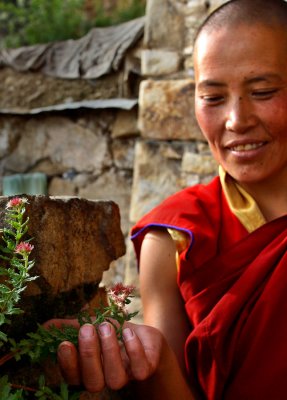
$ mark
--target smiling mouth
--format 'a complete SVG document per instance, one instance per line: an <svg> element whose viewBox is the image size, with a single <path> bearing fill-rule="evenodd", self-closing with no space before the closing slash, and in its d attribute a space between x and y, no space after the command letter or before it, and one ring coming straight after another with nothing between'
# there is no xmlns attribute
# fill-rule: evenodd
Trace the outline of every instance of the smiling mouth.
<svg viewBox="0 0 287 400"><path fill-rule="evenodd" d="M263 142L259 143L245 144L236 145L231 147L230 148L231 151L241 152L248 151L260 148L260 147L264 146L265 143Z"/></svg>

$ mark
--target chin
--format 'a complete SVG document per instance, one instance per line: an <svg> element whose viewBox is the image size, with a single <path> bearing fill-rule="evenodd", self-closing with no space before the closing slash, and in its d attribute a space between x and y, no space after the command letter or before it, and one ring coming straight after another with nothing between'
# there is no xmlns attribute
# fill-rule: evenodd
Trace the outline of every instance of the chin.
<svg viewBox="0 0 287 400"><path fill-rule="evenodd" d="M234 180L235 180L239 183L246 184L256 184L261 182L268 178L266 177L258 174L254 174L254 168L252 171L248 171L242 172L244 171L237 172L239 171L234 171L228 172L230 176L232 176Z"/></svg>

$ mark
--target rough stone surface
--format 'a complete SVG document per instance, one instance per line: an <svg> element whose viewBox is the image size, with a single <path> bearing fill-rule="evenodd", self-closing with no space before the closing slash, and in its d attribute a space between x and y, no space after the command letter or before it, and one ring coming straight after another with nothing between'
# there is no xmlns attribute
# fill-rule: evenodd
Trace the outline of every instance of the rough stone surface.
<svg viewBox="0 0 287 400"><path fill-rule="evenodd" d="M49 187L49 195L54 196L76 196L77 188L74 182L69 179L64 179L59 177L55 177L51 179Z"/></svg>
<svg viewBox="0 0 287 400"><path fill-rule="evenodd" d="M136 146L134 175L130 213L130 221L135 222L147 212L149 211L166 197L182 188L182 184L180 176L181 158L184 152L184 148L189 145L179 141L173 145L167 142L146 141L142 142L138 142ZM192 143L188 146L192 147Z"/></svg>
<svg viewBox="0 0 287 400"><path fill-rule="evenodd" d="M184 37L184 20L182 15L178 13L173 4L168 0L150 0L147 2L146 13L147 19L144 37L144 44L146 48L155 49L162 49L177 50L182 48Z"/></svg>
<svg viewBox="0 0 287 400"><path fill-rule="evenodd" d="M106 200L110 200L115 202L119 207L121 211L121 223L123 232L126 234L128 233L128 214L130 206L130 201L132 182L132 178L129 172L127 171L120 172L115 169L113 169L101 175L88 185L78 191L80 197L89 199Z"/></svg>
<svg viewBox="0 0 287 400"><path fill-rule="evenodd" d="M182 162L182 170L187 173L192 173L202 175L206 175L214 173L217 167L217 164L214 159L212 155L205 155L188 152L186 152L183 157Z"/></svg>
<svg viewBox="0 0 287 400"><path fill-rule="evenodd" d="M143 137L162 140L178 140L197 139L202 140L202 135L197 124L194 113L194 81L187 79L183 80L173 80L155 81L151 80L143 81L141 85L139 99L140 108L139 125Z"/></svg>
<svg viewBox="0 0 287 400"><path fill-rule="evenodd" d="M163 75L171 74L176 72L179 70L180 66L181 59L178 53L174 51L160 50L142 50L142 74L145 76L150 76L159 77Z"/></svg>
<svg viewBox="0 0 287 400"><path fill-rule="evenodd" d="M132 171L133 170L134 160L134 155L135 141L134 139L124 140L120 139L118 140L114 140L111 146L112 149L113 159L116 167L123 170L128 170Z"/></svg>
<svg viewBox="0 0 287 400"><path fill-rule="evenodd" d="M36 162L50 160L50 162L58 167L58 173L62 173L69 169L73 169L77 171L82 170L87 172L98 171L112 163L108 153L107 137L99 132L93 132L88 129L83 128L78 124L73 123L71 120L60 117L48 117L43 119L29 119L23 127L23 134L17 145L6 159L5 164L6 169L14 173L19 172L25 172L34 166ZM43 167L37 169L46 173ZM33 149L32 154L29 150Z"/></svg>
<svg viewBox="0 0 287 400"><path fill-rule="evenodd" d="M0 79L1 83L0 100L0 109L29 109L47 106L55 104L68 103L84 100L107 99L121 97L121 93L128 90L124 87L124 84L121 73L110 75L97 80L96 82L79 79L72 80L58 79L46 76L38 72L28 72L24 73L18 72L9 68L0 68Z"/></svg>
<svg viewBox="0 0 287 400"><path fill-rule="evenodd" d="M24 310L27 305L32 317L40 323L54 316L69 315L79 311L96 293L104 271L108 269L111 261L115 260L125 253L125 247L124 238L120 228L120 216L118 206L110 201L90 201L78 198L53 198L46 196L27 196L29 201L26 212L29 219L28 237L33 237L34 249L30 256L35 260L34 275L39 275L38 279L28 284L27 288L24 294ZM4 209L8 199L1 197L0 202L0 215L3 227ZM26 312L25 319L27 323L29 319ZM20 317L16 317L18 323Z"/></svg>
<svg viewBox="0 0 287 400"><path fill-rule="evenodd" d="M131 136L134 136L139 134L138 125L137 127L138 114L137 110L127 111L123 111L121 110L117 112L117 113L115 122L113 126L112 133L112 137L115 138L119 138L123 137L123 138Z"/></svg>

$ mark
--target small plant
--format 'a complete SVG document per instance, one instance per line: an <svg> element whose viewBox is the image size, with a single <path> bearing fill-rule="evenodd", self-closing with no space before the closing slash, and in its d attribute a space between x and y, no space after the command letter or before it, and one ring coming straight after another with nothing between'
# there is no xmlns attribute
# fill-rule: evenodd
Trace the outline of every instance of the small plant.
<svg viewBox="0 0 287 400"><path fill-rule="evenodd" d="M27 241L21 241L27 231L28 217L24 221L25 205L27 202L27 198L15 198L7 202L5 222L6 226L1 230L4 243L0 248L1 253L0 258L4 262L4 266L0 266L0 276L1 280L0 289L0 326L9 322L9 316L22 313L22 311L16 306L20 299L21 294L29 281L36 279L36 277L30 277L30 270L34 265L34 261L30 261L29 256L34 247ZM0 330L0 347L7 338L5 333Z"/></svg>
<svg viewBox="0 0 287 400"><path fill-rule="evenodd" d="M123 326L125 322L130 320L139 313L137 312L129 313L126 306L131 303L131 297L135 287L131 285L126 286L121 283L118 283L107 291L108 300L109 304L106 306L102 306L99 308L94 310L95 318L91 318L87 312L83 312L79 315L79 319L80 325L87 323L98 325L105 321L109 321L114 327L116 331L118 340L122 341L123 339L122 334ZM117 323L116 325L115 320Z"/></svg>
<svg viewBox="0 0 287 400"><path fill-rule="evenodd" d="M35 262L29 258L34 247L31 243L31 239L24 241L24 237L28 230L28 224L29 218L25 218L26 205L29 201L25 198L15 197L7 203L4 221L6 226L1 230L3 243L0 247L0 258L4 264L0 266L0 326L10 323L10 316L24 312L17 305L28 282L38 278L29 274ZM3 331L0 331L0 347L9 345L9 351L0 357L0 367L12 359L18 361L25 357L32 362L38 362L48 357L56 359L57 349L61 342L67 340L78 346L78 329L72 326L65 325L60 329L51 325L48 330L39 324L36 332L27 333L25 337L17 342ZM105 321L112 323L116 331L118 339L122 341L122 331L124 323L135 316L137 312L129 313L126 306L130 304L134 287L118 283L107 291L108 303L95 309L93 318L86 310L78 314L79 325L90 323L96 326ZM37 388L33 388L23 385L16 385L9 381L7 376L1 376L0 381L0 400L14 400L29 399L30 394L41 400L78 400L81 392L70 392L67 384L63 383L55 390L45 385L45 378L41 375Z"/></svg>

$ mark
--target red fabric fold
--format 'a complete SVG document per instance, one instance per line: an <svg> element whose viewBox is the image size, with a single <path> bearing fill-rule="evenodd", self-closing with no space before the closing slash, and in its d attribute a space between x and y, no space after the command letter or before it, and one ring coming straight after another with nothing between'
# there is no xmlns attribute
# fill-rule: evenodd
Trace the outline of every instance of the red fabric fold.
<svg viewBox="0 0 287 400"><path fill-rule="evenodd" d="M198 381L206 399L226 399L235 400L239 399L282 400L287 397L287 381L282 377L287 375L287 321L285 317L287 310L287 237L287 216L263 226L246 237L229 251L215 257L196 270L191 279L193 294L186 303L186 310L194 328L186 342L186 355L188 368L193 380Z"/></svg>
<svg viewBox="0 0 287 400"><path fill-rule="evenodd" d="M193 328L186 342L186 361L191 383L196 386L204 399L213 400L282 400L287 398L287 258L286 254L287 236L287 216L266 224L249 235L246 230L230 210L221 188L219 179L215 178L208 186L198 185L175 194L145 216L133 229L133 239L138 256L146 227L155 224L171 224L181 229L188 229L193 235L192 249L181 254L178 278L178 285L184 301L187 314Z"/></svg>

